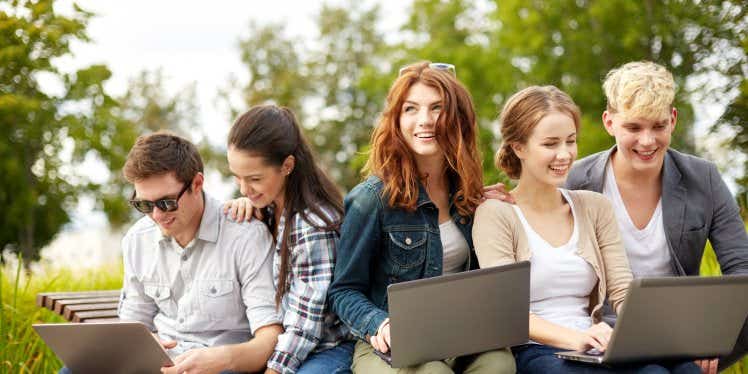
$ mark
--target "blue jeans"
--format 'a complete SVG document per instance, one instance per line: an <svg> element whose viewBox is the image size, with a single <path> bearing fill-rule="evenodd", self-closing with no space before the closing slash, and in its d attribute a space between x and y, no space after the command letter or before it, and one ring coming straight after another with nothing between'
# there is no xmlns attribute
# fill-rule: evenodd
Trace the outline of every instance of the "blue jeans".
<svg viewBox="0 0 748 374"><path fill-rule="evenodd" d="M59 374L73 374L72 370L66 367L62 367L58 373ZM222 371L222 372L218 374L238 374L240 373L226 371Z"/></svg>
<svg viewBox="0 0 748 374"><path fill-rule="evenodd" d="M296 374L350 374L351 370L352 358L355 342L351 341L347 341L342 343L335 347L309 355L299 368Z"/></svg>
<svg viewBox="0 0 748 374"><path fill-rule="evenodd" d="M533 373L569 373L592 374L624 373L655 374L663 373L686 374L700 374L702 370L692 361L680 362L665 362L646 364L609 367L572 361L557 358L554 353L566 350L548 346L535 344L526 344L519 346L513 347L512 351L515 357L518 374Z"/></svg>

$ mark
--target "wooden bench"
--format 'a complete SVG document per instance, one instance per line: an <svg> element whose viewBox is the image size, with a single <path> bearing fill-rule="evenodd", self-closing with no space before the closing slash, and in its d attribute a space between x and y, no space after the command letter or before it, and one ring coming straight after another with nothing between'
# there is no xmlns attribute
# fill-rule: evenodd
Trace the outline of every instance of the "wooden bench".
<svg viewBox="0 0 748 374"><path fill-rule="evenodd" d="M81 323L113 321L119 320L117 316L117 308L120 294L120 290L107 290L105 291L58 292L46 292L37 294L36 303L39 307L44 307L60 315L67 320L72 322Z"/></svg>

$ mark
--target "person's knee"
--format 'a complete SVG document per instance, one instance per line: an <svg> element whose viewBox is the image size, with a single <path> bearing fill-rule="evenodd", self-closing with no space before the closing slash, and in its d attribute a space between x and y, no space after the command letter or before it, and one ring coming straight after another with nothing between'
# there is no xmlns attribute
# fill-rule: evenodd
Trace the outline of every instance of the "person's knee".
<svg viewBox="0 0 748 374"><path fill-rule="evenodd" d="M414 370L406 369L402 370L398 370L398 374L433 374L455 374L452 370L445 362L441 361L432 361L417 366Z"/></svg>
<svg viewBox="0 0 748 374"><path fill-rule="evenodd" d="M474 374L487 373L514 374L516 371L516 366L514 357L508 349L486 352L479 354L467 368L464 373Z"/></svg>

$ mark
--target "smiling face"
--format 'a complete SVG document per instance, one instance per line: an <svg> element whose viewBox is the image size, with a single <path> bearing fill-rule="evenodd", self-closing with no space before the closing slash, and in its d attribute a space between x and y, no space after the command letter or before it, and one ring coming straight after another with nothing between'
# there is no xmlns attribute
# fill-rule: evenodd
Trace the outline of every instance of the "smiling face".
<svg viewBox="0 0 748 374"><path fill-rule="evenodd" d="M164 235L176 238L178 242L186 244L191 241L202 216L203 205L202 200L202 187L203 179L202 174L198 173L193 180L190 189L186 190L177 202L178 209L171 212L166 212L156 207L147 215L157 224ZM162 199L176 198L185 185L177 179L173 172L154 176L132 182L136 193L134 199L154 201Z"/></svg>
<svg viewBox="0 0 748 374"><path fill-rule="evenodd" d="M565 181L571 166L577 155L577 148L576 137L577 133L574 121L569 115L557 112L552 112L542 118L534 128L525 144L514 144L513 148L522 165L520 177L520 181L534 181L553 186L561 186Z"/></svg>
<svg viewBox="0 0 748 374"><path fill-rule="evenodd" d="M437 120L442 110L442 98L436 89L421 83L416 83L409 89L401 109L399 118L401 135L419 163L427 162L431 160L443 158L441 149L436 139L435 128Z"/></svg>
<svg viewBox="0 0 748 374"><path fill-rule="evenodd" d="M657 173L661 171L665 155L671 141L671 137L674 130L678 112L673 108L670 112L666 112L657 118L652 119L636 118L629 118L623 113L611 113L607 111L603 113L603 122L608 133L616 138L617 150L613 157L613 163L638 172L649 173L647 172Z"/></svg>
<svg viewBox="0 0 748 374"><path fill-rule="evenodd" d="M266 162L265 158L251 154L250 152L239 150L232 146L230 146L227 153L229 168L240 188L240 192L249 199L254 207L259 208L263 208L273 203L280 206L284 206L283 202L285 187L288 176L293 169L293 156L289 156L281 166L272 165Z"/></svg>

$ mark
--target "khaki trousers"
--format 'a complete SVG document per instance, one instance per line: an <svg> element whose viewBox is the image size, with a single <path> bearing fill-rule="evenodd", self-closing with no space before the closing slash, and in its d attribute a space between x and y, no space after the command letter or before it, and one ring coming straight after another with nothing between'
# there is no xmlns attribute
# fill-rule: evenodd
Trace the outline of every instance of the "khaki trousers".
<svg viewBox="0 0 748 374"><path fill-rule="evenodd" d="M370 374L377 374L381 373L392 374L453 374L457 368L459 372L467 374L480 374L484 373L499 374L514 374L516 370L514 357L508 349L504 349L439 361L434 361L410 367L397 369L391 367L383 360L374 354L374 350L371 345L362 341L356 341L352 367L353 373Z"/></svg>

